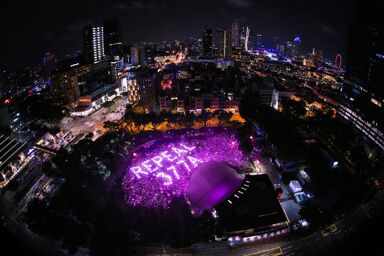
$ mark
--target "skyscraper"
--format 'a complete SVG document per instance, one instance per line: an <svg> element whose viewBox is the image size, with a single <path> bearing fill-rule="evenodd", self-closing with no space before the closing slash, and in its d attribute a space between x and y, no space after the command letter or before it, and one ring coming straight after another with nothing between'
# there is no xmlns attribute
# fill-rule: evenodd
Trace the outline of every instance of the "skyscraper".
<svg viewBox="0 0 384 256"><path fill-rule="evenodd" d="M130 49L130 61L132 65L146 65L145 51L144 47L138 46L132 46Z"/></svg>
<svg viewBox="0 0 384 256"><path fill-rule="evenodd" d="M51 75L55 69L56 59L55 55L49 52L48 52L44 54L43 63L42 72L43 78L46 82L47 81L49 80Z"/></svg>
<svg viewBox="0 0 384 256"><path fill-rule="evenodd" d="M237 20L237 19L232 22L231 30L232 34L232 47L239 47L240 45L240 30L239 25L240 27L239 20Z"/></svg>
<svg viewBox="0 0 384 256"><path fill-rule="evenodd" d="M262 34L257 34L256 37L256 47L258 48L262 48L264 47L263 36Z"/></svg>
<svg viewBox="0 0 384 256"><path fill-rule="evenodd" d="M90 63L96 64L100 62L104 59L105 55L104 34L104 28L101 26L86 26L84 29L84 56L86 61Z"/></svg>
<svg viewBox="0 0 384 256"><path fill-rule="evenodd" d="M208 28L207 28L203 30L203 55L207 57L211 57L212 53L212 29Z"/></svg>
<svg viewBox="0 0 384 256"><path fill-rule="evenodd" d="M232 42L232 36L231 29L220 28L216 28L213 33L213 41L212 46L213 54L216 58L221 59L226 59L230 57L232 51L232 45L231 40Z"/></svg>
<svg viewBox="0 0 384 256"><path fill-rule="evenodd" d="M250 28L248 27L246 27L245 32L244 45L245 51L249 51L250 49L249 50L250 46L249 48L250 44Z"/></svg>
<svg viewBox="0 0 384 256"><path fill-rule="evenodd" d="M285 50L284 54L289 57L293 57L293 46L292 42L288 41L287 41L285 46Z"/></svg>
<svg viewBox="0 0 384 256"><path fill-rule="evenodd" d="M251 47L251 32L249 27L247 26L242 28L241 36L240 37L241 45L245 51L249 51Z"/></svg>
<svg viewBox="0 0 384 256"><path fill-rule="evenodd" d="M349 27L348 55L347 58L347 70L346 77L354 82L373 96L383 101L384 99L384 88L383 84L384 78L384 26L381 19L382 15L374 8L369 8L369 5L362 1L355 1L355 16L353 21Z"/></svg>
<svg viewBox="0 0 384 256"><path fill-rule="evenodd" d="M274 37L273 42L273 47L272 45L273 49L278 49L279 42L278 37Z"/></svg>
<svg viewBox="0 0 384 256"><path fill-rule="evenodd" d="M344 100L337 111L339 116L350 122L370 140L382 149L384 149L384 88L383 84L384 78L384 26L382 22L382 9L378 8L372 8L377 2L366 0L355 0L354 5L355 13L353 21L349 27L347 66L346 79L344 83L342 93L345 95Z"/></svg>
<svg viewBox="0 0 384 256"><path fill-rule="evenodd" d="M301 38L298 36L294 38L294 41L292 47L292 55L295 56L299 56L301 53Z"/></svg>
<svg viewBox="0 0 384 256"><path fill-rule="evenodd" d="M121 25L117 18L104 21L103 25L104 31L104 35L105 49L106 53L110 58L110 59L115 61L119 59L121 54L122 48L122 40Z"/></svg>

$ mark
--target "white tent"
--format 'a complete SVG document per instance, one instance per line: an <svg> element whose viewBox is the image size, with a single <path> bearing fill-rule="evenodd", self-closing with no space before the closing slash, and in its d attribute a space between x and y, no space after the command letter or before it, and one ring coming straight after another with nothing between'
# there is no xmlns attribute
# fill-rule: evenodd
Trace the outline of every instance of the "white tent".
<svg viewBox="0 0 384 256"><path fill-rule="evenodd" d="M289 186L292 192L294 193L301 192L302 190L302 188L299 182L300 181L295 180L292 180L289 184Z"/></svg>

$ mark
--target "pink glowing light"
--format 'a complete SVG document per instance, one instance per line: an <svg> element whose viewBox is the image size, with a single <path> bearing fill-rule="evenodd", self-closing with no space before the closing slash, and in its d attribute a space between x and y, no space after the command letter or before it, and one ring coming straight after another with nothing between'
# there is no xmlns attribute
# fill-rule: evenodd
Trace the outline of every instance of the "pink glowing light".
<svg viewBox="0 0 384 256"><path fill-rule="evenodd" d="M173 83L171 79L167 80L162 80L161 83L162 90L168 90L172 89L172 83Z"/></svg>
<svg viewBox="0 0 384 256"><path fill-rule="evenodd" d="M234 132L213 130L204 132L195 131L194 133L188 134L172 135L172 137L160 138L148 142L148 146L142 147L141 153L132 153L138 157L130 159L132 162L128 168L123 180L123 186L124 196L126 203L133 206L156 207L168 207L174 197L183 197L189 184L189 179L191 175L201 163L212 161L227 163L232 166L245 166L246 158L238 148L239 143Z"/></svg>

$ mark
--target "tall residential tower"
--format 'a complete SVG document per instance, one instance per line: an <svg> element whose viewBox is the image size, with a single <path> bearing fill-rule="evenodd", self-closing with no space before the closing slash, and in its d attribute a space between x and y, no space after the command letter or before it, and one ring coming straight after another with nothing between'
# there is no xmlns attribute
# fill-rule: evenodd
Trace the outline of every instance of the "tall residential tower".
<svg viewBox="0 0 384 256"><path fill-rule="evenodd" d="M90 63L96 64L100 62L104 59L105 55L104 34L104 28L101 26L86 26L84 29L84 56L86 61Z"/></svg>

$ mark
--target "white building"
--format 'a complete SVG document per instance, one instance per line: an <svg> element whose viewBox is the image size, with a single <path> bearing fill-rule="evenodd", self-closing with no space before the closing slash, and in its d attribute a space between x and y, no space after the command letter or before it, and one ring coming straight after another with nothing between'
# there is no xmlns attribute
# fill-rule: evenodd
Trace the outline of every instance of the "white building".
<svg viewBox="0 0 384 256"><path fill-rule="evenodd" d="M297 193L302 191L302 187L299 182L299 181L296 180L292 180L289 184L289 186L291 190L293 193Z"/></svg>
<svg viewBox="0 0 384 256"><path fill-rule="evenodd" d="M104 43L104 29L102 26L98 26L96 27L92 27L92 45L93 59L93 63L95 64L101 62L104 58L105 54Z"/></svg>

